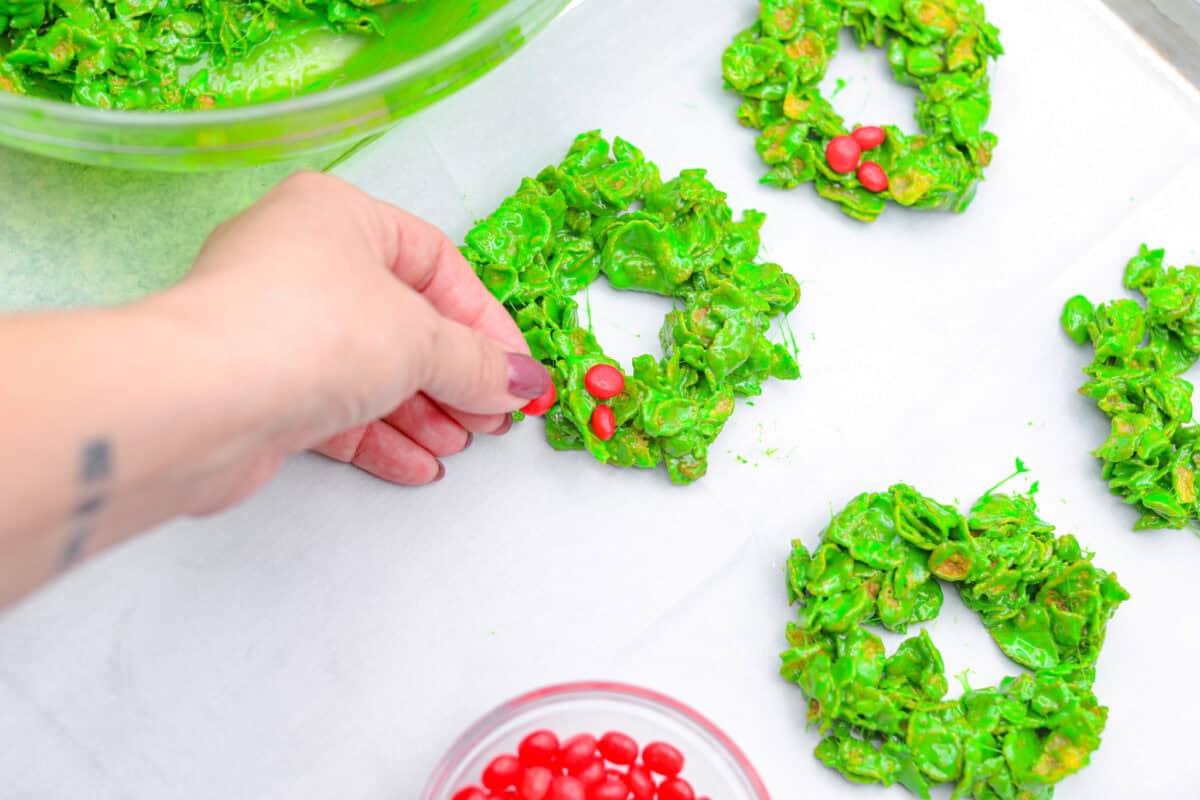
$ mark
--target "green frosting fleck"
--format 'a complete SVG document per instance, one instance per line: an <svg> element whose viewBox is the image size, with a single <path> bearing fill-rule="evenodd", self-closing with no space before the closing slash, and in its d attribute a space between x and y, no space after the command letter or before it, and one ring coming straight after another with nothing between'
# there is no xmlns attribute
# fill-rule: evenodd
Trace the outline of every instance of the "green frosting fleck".
<svg viewBox="0 0 1200 800"><path fill-rule="evenodd" d="M820 195L839 204L846 215L871 222L883 211L887 199L912 208L963 211L970 205L998 139L984 129L990 112L988 62L1003 53L997 29L986 21L982 3L972 0L761 0L759 21L738 35L722 57L725 86L743 96L737 115L740 122L761 132L755 146L769 169L761 182L788 189L810 181ZM863 156L881 165L889 178L890 187L878 194L864 188L854 173L839 175L826 164L825 151L831 139L851 132L819 87L837 50L839 30L849 26L860 47L884 47L895 79L920 91L915 117L922 133L910 137L894 126L885 126L885 143Z"/></svg>
<svg viewBox="0 0 1200 800"><path fill-rule="evenodd" d="M50 3L43 0L0 0L0 90L12 93L45 95L100 108L165 110L207 108L225 104L220 85L210 85L210 70L247 57L253 50L286 29L319 27L336 32L379 34L383 31L379 8L417 0L69 0Z"/></svg>
<svg viewBox="0 0 1200 800"><path fill-rule="evenodd" d="M1085 766L1099 745L1107 714L1092 692L1096 663L1111 615L1128 596L1114 575L1097 568L1072 535L1055 536L1053 526L1040 519L1032 496L985 494L966 517L900 483L883 492L860 494L832 519L812 553L796 540L786 566L789 595L799 606L799 620L788 625L789 650L782 654L781 675L800 686L809 704L808 718L823 733L815 757L856 783L900 784L924 799L937 784L953 784L952 797L985 800L1041 800L1051 797L1054 784ZM943 599L942 581L953 583L1007 657L1029 670L992 688L966 689L959 699L947 699L948 684L942 659L925 628L902 642L890 656L870 625L901 633L938 615Z"/></svg>
<svg viewBox="0 0 1200 800"><path fill-rule="evenodd" d="M1064 329L1077 343L1091 342L1095 358L1084 371L1089 378L1079 392L1093 399L1111 420L1111 434L1094 454L1103 461L1102 474L1111 490L1142 513L1134 529L1182 528L1200 515L1195 483L1200 461L1200 427L1193 422L1192 385L1181 376L1200 358L1200 266L1179 268L1163 266L1164 250L1150 250L1143 244L1138 255L1127 264L1124 287L1142 293L1144 304L1128 298L1095 305L1080 295L1068 300L1061 316Z"/></svg>
<svg viewBox="0 0 1200 800"><path fill-rule="evenodd" d="M695 168L665 182L639 149L619 138L610 143L597 131L579 135L560 165L545 168L536 178L523 180L517 192L467 234L463 252L487 288L504 304L524 333L534 355L552 372L559 400L545 416L548 442L559 450L588 449L600 462L651 469L664 461L674 483L689 483L706 473L708 449L735 408L735 397L757 395L768 377L790 380L800 377L792 351L766 337L773 318L791 312L801 295L797 281L777 264L756 261L764 215L750 210L736 221L725 197ZM605 355L591 331L580 326L574 296L603 274L615 289L648 292L674 298L679 306L667 314L659 335L664 357L636 356L622 393L608 402L615 413L616 433L608 442L595 437L588 422L599 401L585 390L584 375L595 364L620 365Z"/></svg>

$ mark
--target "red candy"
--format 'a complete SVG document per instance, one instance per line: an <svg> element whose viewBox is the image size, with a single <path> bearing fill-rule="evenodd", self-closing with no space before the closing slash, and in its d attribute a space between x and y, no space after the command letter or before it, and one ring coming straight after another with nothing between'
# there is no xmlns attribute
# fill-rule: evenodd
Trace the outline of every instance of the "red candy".
<svg viewBox="0 0 1200 800"><path fill-rule="evenodd" d="M484 770L482 776L482 783L489 789L495 792L515 786L521 775L522 767L516 755L499 755L491 761Z"/></svg>
<svg viewBox="0 0 1200 800"><path fill-rule="evenodd" d="M869 191L876 193L882 192L888 188L889 184L888 177L880 165L874 162L865 162L858 168L857 176L860 183Z"/></svg>
<svg viewBox="0 0 1200 800"><path fill-rule="evenodd" d="M576 778L569 776L558 776L552 782L546 800L587 800L585 786Z"/></svg>
<svg viewBox="0 0 1200 800"><path fill-rule="evenodd" d="M627 800L629 793L628 787L619 779L614 780L610 778L587 789L587 800Z"/></svg>
<svg viewBox="0 0 1200 800"><path fill-rule="evenodd" d="M623 773L613 769L607 769L605 776L605 780L609 782L615 781L627 786L626 777Z"/></svg>
<svg viewBox="0 0 1200 800"><path fill-rule="evenodd" d="M638 752L638 746L635 740L627 735L619 732L608 732L601 737L598 744L601 755L609 762L620 765L628 765L635 762Z"/></svg>
<svg viewBox="0 0 1200 800"><path fill-rule="evenodd" d="M601 441L607 441L613 438L615 431L615 416L613 411L610 407L602 405L598 405L594 410L591 417L591 426L594 433Z"/></svg>
<svg viewBox="0 0 1200 800"><path fill-rule="evenodd" d="M858 142L850 136L843 135L833 138L827 146L826 151L827 163L833 171L843 175L853 172L861 157L862 149Z"/></svg>
<svg viewBox="0 0 1200 800"><path fill-rule="evenodd" d="M684 758L678 749L668 744L661 742L654 742L647 745L643 752L643 761L647 768L653 772L669 777L675 777L684 767Z"/></svg>
<svg viewBox="0 0 1200 800"><path fill-rule="evenodd" d="M679 778L672 778L659 786L657 796L658 800L695 800L695 794L690 784L684 780Z"/></svg>
<svg viewBox="0 0 1200 800"><path fill-rule="evenodd" d="M554 765L559 751L559 743L558 738L553 732L546 730L538 730L526 736L518 746L518 756L522 766L540 766L549 767Z"/></svg>
<svg viewBox="0 0 1200 800"><path fill-rule="evenodd" d="M463 787L451 796L451 800L697 800L692 785L680 776L685 759L678 749L664 742L651 742L641 752L640 762L638 742L625 733L610 730L599 739L586 733L573 736L561 742L553 731L537 730L526 735L519 743L516 754L500 754L491 759L483 770L480 782L484 788L474 785Z"/></svg>
<svg viewBox="0 0 1200 800"><path fill-rule="evenodd" d="M642 765L635 765L630 767L626 777L626 783L635 800L652 800L656 790L656 785L648 769Z"/></svg>
<svg viewBox="0 0 1200 800"><path fill-rule="evenodd" d="M598 399L604 400L615 397L623 391L625 382L623 374L613 366L606 364L596 364L587 371L584 379L585 387L590 394Z"/></svg>
<svg viewBox="0 0 1200 800"><path fill-rule="evenodd" d="M870 150L880 146L886 139L886 133L881 127L875 126L864 126L858 128L852 132L851 136L863 151Z"/></svg>
<svg viewBox="0 0 1200 800"><path fill-rule="evenodd" d="M595 759L597 747L597 741L595 737L589 734L579 734L568 739L562 743L559 753L559 763L569 772L573 773L591 764Z"/></svg>
<svg viewBox="0 0 1200 800"><path fill-rule="evenodd" d="M549 389L541 396L531 401L521 408L522 413L531 416L540 416L544 414L555 404L557 395L555 387L552 382Z"/></svg>
<svg viewBox="0 0 1200 800"><path fill-rule="evenodd" d="M518 793L520 800L545 800L555 775L547 766L531 766L526 768L521 777L518 787Z"/></svg>
<svg viewBox="0 0 1200 800"><path fill-rule="evenodd" d="M604 781L606 773L603 760L598 757L593 757L592 760L574 769L568 768L568 773L576 778L587 787L591 787Z"/></svg>

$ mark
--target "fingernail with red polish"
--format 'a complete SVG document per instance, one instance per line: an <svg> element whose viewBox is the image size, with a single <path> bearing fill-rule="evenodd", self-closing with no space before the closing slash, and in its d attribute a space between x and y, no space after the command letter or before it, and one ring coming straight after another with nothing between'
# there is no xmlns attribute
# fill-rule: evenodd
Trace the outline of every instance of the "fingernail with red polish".
<svg viewBox="0 0 1200 800"><path fill-rule="evenodd" d="M545 367L538 361L526 355L515 353L508 353L508 392L516 397L526 399L534 399L543 395L551 385L551 377Z"/></svg>
<svg viewBox="0 0 1200 800"><path fill-rule="evenodd" d="M467 432L466 439L462 449L466 449L470 447L474 440L474 436L472 432Z"/></svg>
<svg viewBox="0 0 1200 800"><path fill-rule="evenodd" d="M446 469L445 465L440 462L438 464L438 472L431 482L439 482L444 478L446 473Z"/></svg>
<svg viewBox="0 0 1200 800"><path fill-rule="evenodd" d="M492 432L492 435L499 436L507 433L513 427L513 419L511 415L506 415L503 422Z"/></svg>

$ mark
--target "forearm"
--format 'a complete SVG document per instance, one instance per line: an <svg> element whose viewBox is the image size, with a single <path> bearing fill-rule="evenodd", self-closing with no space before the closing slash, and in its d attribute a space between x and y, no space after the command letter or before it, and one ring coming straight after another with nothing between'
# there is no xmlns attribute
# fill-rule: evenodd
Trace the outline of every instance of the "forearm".
<svg viewBox="0 0 1200 800"><path fill-rule="evenodd" d="M181 285L127 309L39 315L0 321L0 608L87 556L172 516L220 510L245 497L269 478L285 455L310 447L396 483L421 486L444 477L443 459L461 451L475 434L503 434L512 411L552 389L550 374L530 354L522 333L451 242L439 230L328 175L301 173L281 183L247 211L213 231Z"/></svg>
<svg viewBox="0 0 1200 800"><path fill-rule="evenodd" d="M0 604L1 608L71 564L157 522L219 502L220 472L277 434L279 397L257 364L185 314L175 314L177 297L163 296L123 309L33 315L0 321L0 440Z"/></svg>

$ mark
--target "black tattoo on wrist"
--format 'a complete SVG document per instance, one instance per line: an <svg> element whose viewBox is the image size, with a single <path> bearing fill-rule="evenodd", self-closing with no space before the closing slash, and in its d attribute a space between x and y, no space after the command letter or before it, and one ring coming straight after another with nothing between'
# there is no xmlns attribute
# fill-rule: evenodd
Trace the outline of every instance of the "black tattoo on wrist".
<svg viewBox="0 0 1200 800"><path fill-rule="evenodd" d="M80 451L79 470L77 481L80 497L72 516L67 542L60 557L59 568L65 569L73 564L83 552L88 540L97 528L100 514L106 506L113 472L111 445L107 439L96 438L87 442Z"/></svg>
<svg viewBox="0 0 1200 800"><path fill-rule="evenodd" d="M81 459L79 480L81 484L86 484L107 479L111 471L110 443L106 440L97 438L88 442L81 451Z"/></svg>

